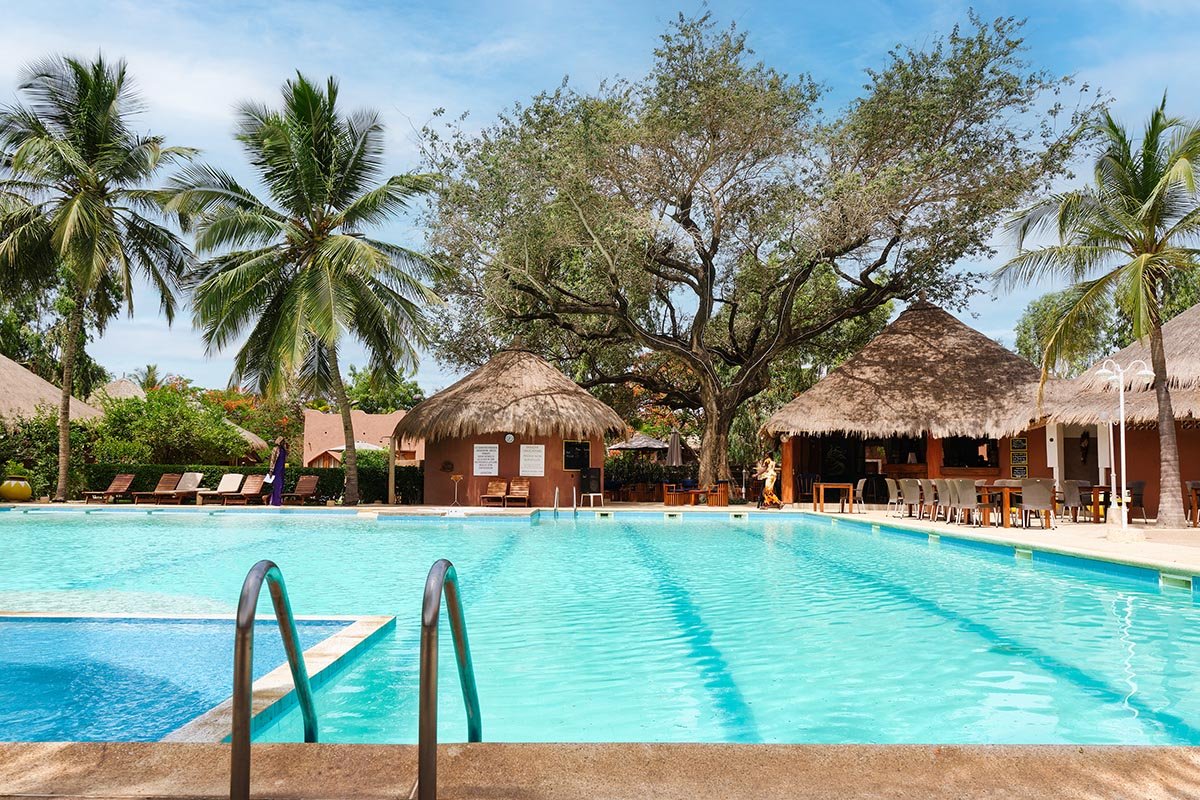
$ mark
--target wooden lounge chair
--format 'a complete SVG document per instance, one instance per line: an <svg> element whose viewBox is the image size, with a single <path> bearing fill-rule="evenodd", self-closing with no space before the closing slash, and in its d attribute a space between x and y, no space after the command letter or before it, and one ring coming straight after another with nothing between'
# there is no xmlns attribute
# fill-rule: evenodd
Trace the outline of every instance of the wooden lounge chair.
<svg viewBox="0 0 1200 800"><path fill-rule="evenodd" d="M215 489L201 489L197 491L196 496L197 504L202 504L209 499L219 503L223 501L226 496L239 494L241 486L245 476L239 473L228 473L223 475Z"/></svg>
<svg viewBox="0 0 1200 800"><path fill-rule="evenodd" d="M718 481L716 484L708 489L706 495L706 504L709 506L715 506L720 507L729 506L729 483L726 481Z"/></svg>
<svg viewBox="0 0 1200 800"><path fill-rule="evenodd" d="M508 492L504 498L504 503L505 507L512 505L519 505L528 507L530 503L529 498L530 482L529 478L513 478Z"/></svg>
<svg viewBox="0 0 1200 800"><path fill-rule="evenodd" d="M135 476L131 474L118 474L114 478L107 489L102 491L92 491L84 492L85 504L90 503L93 498L98 498L103 503L115 502L119 498L133 499L130 488Z"/></svg>
<svg viewBox="0 0 1200 800"><path fill-rule="evenodd" d="M284 503L294 502L302 505L307 501L315 498L318 484L318 476L314 475L301 475L298 479L294 491L289 493L284 493L282 496Z"/></svg>
<svg viewBox="0 0 1200 800"><path fill-rule="evenodd" d="M200 472L185 472L182 476L175 490L167 497L158 502L180 504L185 500L196 500L198 493L203 489L200 485L205 475Z"/></svg>
<svg viewBox="0 0 1200 800"><path fill-rule="evenodd" d="M247 505L253 502L261 502L263 491L264 475L258 474L247 476L240 492L235 494L225 495L222 499L224 505Z"/></svg>
<svg viewBox="0 0 1200 800"><path fill-rule="evenodd" d="M168 473L161 476L154 490L150 491L133 492L134 504L138 504L142 502L155 502L164 497L169 497L172 492L177 488L182 477L181 474Z"/></svg>
<svg viewBox="0 0 1200 800"><path fill-rule="evenodd" d="M507 481L502 480L489 480L487 486L486 492L480 496L480 505L502 507L505 505L505 497L507 493Z"/></svg>

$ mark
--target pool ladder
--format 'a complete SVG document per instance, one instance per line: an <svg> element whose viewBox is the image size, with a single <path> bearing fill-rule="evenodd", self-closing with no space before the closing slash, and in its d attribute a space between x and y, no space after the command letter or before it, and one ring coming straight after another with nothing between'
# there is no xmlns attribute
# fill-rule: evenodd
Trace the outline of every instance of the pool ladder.
<svg viewBox="0 0 1200 800"><path fill-rule="evenodd" d="M230 800L249 800L251 753L253 637L255 613L263 582L268 584L304 722L304 742L311 743L318 741L318 726L312 690L300 647L294 618L281 571L271 560L263 560L254 565L244 581L238 607L235 639ZM420 653L419 691L418 800L436 800L438 639L441 599L445 595L459 676L466 711L469 742L482 742L481 713L455 568L449 560L441 559L434 563L428 575L423 596Z"/></svg>

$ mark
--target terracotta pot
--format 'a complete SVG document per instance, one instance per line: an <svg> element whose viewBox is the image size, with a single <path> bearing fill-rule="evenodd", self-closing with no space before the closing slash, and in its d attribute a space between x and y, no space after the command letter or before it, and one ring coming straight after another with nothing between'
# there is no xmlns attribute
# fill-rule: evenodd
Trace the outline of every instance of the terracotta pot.
<svg viewBox="0 0 1200 800"><path fill-rule="evenodd" d="M0 500L12 502L21 502L28 501L32 495L32 490L28 481L25 477L17 476L6 476L0 484Z"/></svg>

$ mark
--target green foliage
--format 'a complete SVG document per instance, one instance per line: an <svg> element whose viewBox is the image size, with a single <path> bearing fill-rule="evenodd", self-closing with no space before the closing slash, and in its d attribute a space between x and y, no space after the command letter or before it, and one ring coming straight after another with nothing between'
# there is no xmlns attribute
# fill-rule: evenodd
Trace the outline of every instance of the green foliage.
<svg viewBox="0 0 1200 800"><path fill-rule="evenodd" d="M145 398L109 399L102 401L105 415L95 426L97 438L94 447L96 459L120 463L177 463L183 461L198 461L204 463L233 463L247 454L248 445L238 432L227 422L220 408L203 405L195 399L193 391L181 382L148 391Z"/></svg>
<svg viewBox="0 0 1200 800"><path fill-rule="evenodd" d="M605 461L605 480L621 486L633 484L679 483L686 479L697 479L697 464L693 463L671 468L660 462L653 462L634 453L623 453L619 455L607 457Z"/></svg>
<svg viewBox="0 0 1200 800"><path fill-rule="evenodd" d="M46 408L31 419L0 420L0 461L19 463L30 471L29 479L35 497L52 494L56 486L58 471L58 429L56 413ZM76 496L84 487L85 477L84 470L85 460L90 456L91 444L95 436L91 423L72 421L69 428L71 445L68 475L68 496Z"/></svg>
<svg viewBox="0 0 1200 800"><path fill-rule="evenodd" d="M289 464L299 465L303 455L303 408L297 398L286 396L271 398L236 388L209 390L200 393L200 400L206 405L217 409L230 421L250 431L271 444L281 435L287 443Z"/></svg>
<svg viewBox="0 0 1200 800"><path fill-rule="evenodd" d="M1069 342L1064 339L1057 349L1057 358L1049 367L1049 372L1057 377L1070 378L1080 374L1099 358L1121 347L1119 323L1111 301L1098 304L1072 328ZM1069 291L1050 293L1031 301L1018 321L1016 328L1016 352L1036 365L1042 365L1047 345L1064 314L1068 313L1072 296Z"/></svg>
<svg viewBox="0 0 1200 800"><path fill-rule="evenodd" d="M349 381L346 387L346 393L353 408L372 414L385 414L400 410L408 410L425 398L423 392L415 380L411 379L376 377L368 370L359 370L353 364L349 368Z"/></svg>
<svg viewBox="0 0 1200 800"><path fill-rule="evenodd" d="M451 302L436 343L439 357L456 364L473 365L518 335L590 388L610 384L639 386L669 408L696 411L704 428L700 470L706 481L726 472L729 431L742 404L772 387L774 366L845 322L922 292L944 304L962 303L976 282L955 268L963 259L991 254L988 242L1001 216L1063 173L1077 142L1079 128L1095 111L1085 98L1076 114L1064 115L1053 97L1070 83L1030 68L1022 59L1021 24L1011 19L971 23L921 50L897 49L869 78L864 94L833 119L819 111L819 87L808 75L787 76L752 57L744 32L719 28L707 17L678 19L663 36L647 76L609 82L587 94L564 86L517 106L481 132L456 124L424 131L430 169L446 176L429 222L431 246L457 273L439 286Z"/></svg>
<svg viewBox="0 0 1200 800"><path fill-rule="evenodd" d="M30 470L23 464L19 462L10 460L5 463L2 472L0 472L0 476L5 477L14 477L29 478L32 474Z"/></svg>

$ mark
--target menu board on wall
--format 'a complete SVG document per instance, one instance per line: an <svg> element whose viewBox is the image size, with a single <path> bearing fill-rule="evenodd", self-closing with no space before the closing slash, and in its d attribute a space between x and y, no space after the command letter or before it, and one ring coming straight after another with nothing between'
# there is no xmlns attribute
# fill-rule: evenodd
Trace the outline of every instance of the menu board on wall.
<svg viewBox="0 0 1200 800"><path fill-rule="evenodd" d="M545 445L538 445L521 444L520 449L520 463L519 476L542 477L545 473Z"/></svg>
<svg viewBox="0 0 1200 800"><path fill-rule="evenodd" d="M473 472L474 476L499 476L499 444L474 444Z"/></svg>

